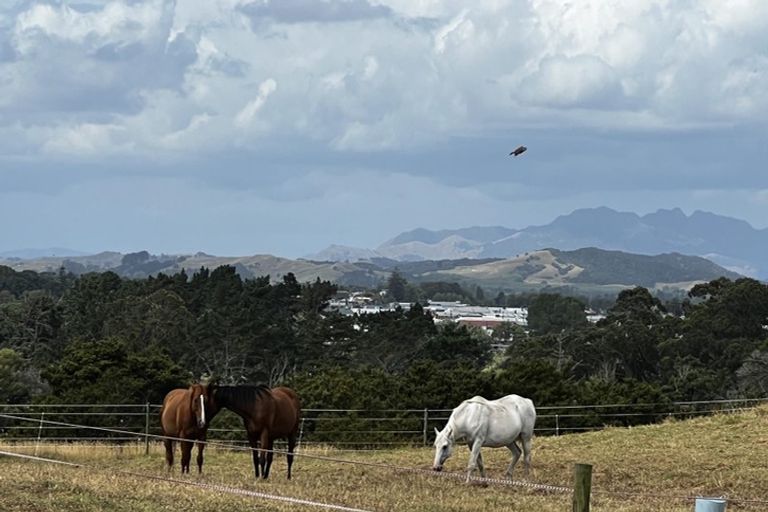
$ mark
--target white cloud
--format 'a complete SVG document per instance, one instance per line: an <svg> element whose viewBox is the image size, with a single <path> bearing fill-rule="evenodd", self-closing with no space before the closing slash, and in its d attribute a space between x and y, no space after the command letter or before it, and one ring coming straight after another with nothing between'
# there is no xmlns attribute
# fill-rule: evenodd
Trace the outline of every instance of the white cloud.
<svg viewBox="0 0 768 512"><path fill-rule="evenodd" d="M57 7L46 4L37 4L18 15L14 33L18 50L24 54L30 52L37 46L40 34L61 40L88 45L140 40L145 38L151 33L151 28L163 15L165 0L149 0L141 3L128 4L121 1L107 2L101 10L82 12L65 4Z"/></svg>
<svg viewBox="0 0 768 512"><path fill-rule="evenodd" d="M272 78L266 80L259 85L257 97L247 103L237 115L235 119L235 123L239 128L244 128L250 125L257 113L265 104L267 99L277 88L277 82Z"/></svg>
<svg viewBox="0 0 768 512"><path fill-rule="evenodd" d="M169 133L163 136L162 141L168 148L183 149L188 145L192 145L189 139L200 139L199 135L212 120L212 116L206 113L202 113L192 117L188 125L177 131Z"/></svg>
<svg viewBox="0 0 768 512"><path fill-rule="evenodd" d="M520 91L522 98L534 104L557 107L589 107L604 108L611 107L621 98L622 93L617 72L598 57L581 55L568 58L561 56L542 59L538 70L521 82Z"/></svg>
<svg viewBox="0 0 768 512"><path fill-rule="evenodd" d="M244 0L110 0L82 9L76 5L32 2L21 12L9 13L12 29L0 62L0 125L50 134L52 141L25 136L34 145L16 148L23 153L62 148L62 132L83 133L83 127L103 125L105 134L120 128L121 143L146 154L168 145L194 152L257 147L266 136L272 144L292 146L299 140L318 142L333 151L378 150L429 145L461 134L488 135L527 126L566 126L618 130L674 130L748 123L765 126L768 112L768 3L743 0L693 2L594 0L566 4L558 0L502 0L473 3L427 0L330 1L303 11L304 0L282 3ZM240 131L258 123L260 138L240 138ZM89 153L98 156L99 143Z"/></svg>
<svg viewBox="0 0 768 512"><path fill-rule="evenodd" d="M474 26L471 20L467 19L469 9L464 9L446 24L437 31L434 37L434 51L439 54L444 53L449 42L456 44L460 44L472 37L474 30Z"/></svg>
<svg viewBox="0 0 768 512"><path fill-rule="evenodd" d="M47 153L85 156L92 155L101 155L130 150L133 144L128 141L119 141L125 130L122 126L110 124L101 124L85 123L74 126L62 126L49 131L42 145L42 152Z"/></svg>

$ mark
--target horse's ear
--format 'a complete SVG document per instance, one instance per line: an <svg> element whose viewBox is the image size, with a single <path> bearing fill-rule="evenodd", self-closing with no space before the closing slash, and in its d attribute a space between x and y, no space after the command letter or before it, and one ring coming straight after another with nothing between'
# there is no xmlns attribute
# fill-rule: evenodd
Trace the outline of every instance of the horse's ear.
<svg viewBox="0 0 768 512"><path fill-rule="evenodd" d="M440 432L435 426L434 431L435 429L435 434L438 435L440 434Z"/></svg>

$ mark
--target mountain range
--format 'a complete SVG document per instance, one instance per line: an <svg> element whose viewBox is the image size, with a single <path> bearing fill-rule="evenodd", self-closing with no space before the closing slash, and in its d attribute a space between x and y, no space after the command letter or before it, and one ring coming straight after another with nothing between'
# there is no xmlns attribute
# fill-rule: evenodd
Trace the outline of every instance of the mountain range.
<svg viewBox="0 0 768 512"><path fill-rule="evenodd" d="M454 282L468 287L481 286L490 290L524 292L544 289L573 291L585 294L613 294L624 288L638 286L659 290L687 290L694 284L723 276L733 279L745 275L764 279L768 269L763 256L768 253L768 230L754 229L744 221L698 211L688 216L678 209L658 211L644 216L602 208L578 210L557 218L550 224L517 230L503 227L476 227L437 231L418 229L401 234L373 249L334 246L306 258L291 259L270 255L234 256L215 256L201 252L188 255L154 255L146 251L124 254L113 252L85 255L63 249L24 252L0 257L0 264L18 271L58 272L61 268L76 274L108 270L130 278L142 278L159 273L174 274L183 270L190 274L203 267L210 269L231 264L244 279L267 275L275 282L290 272L301 282L327 280L346 286L373 288L384 284L395 268L411 282Z"/></svg>
<svg viewBox="0 0 768 512"><path fill-rule="evenodd" d="M549 224L516 229L501 227L475 227L434 231L420 228L400 234L374 249L364 249L334 245L306 258L321 261L372 261L376 258L386 258L401 261L411 261L474 258L514 258L524 253L549 248L569 251L590 247L643 255L653 255L673 253L702 257L740 274L761 279L768 279L768 229L755 229L745 221L698 210L689 215L678 209L663 209L643 216L628 212L621 212L605 207L575 210L571 214L559 216Z"/></svg>

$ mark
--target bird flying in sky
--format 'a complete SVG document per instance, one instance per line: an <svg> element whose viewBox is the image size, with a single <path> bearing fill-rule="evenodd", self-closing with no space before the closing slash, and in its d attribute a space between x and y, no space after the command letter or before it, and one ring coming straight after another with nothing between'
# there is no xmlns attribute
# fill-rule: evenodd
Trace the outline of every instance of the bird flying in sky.
<svg viewBox="0 0 768 512"><path fill-rule="evenodd" d="M514 155L516 157L518 156L527 150L527 148L526 147L521 145L522 146L517 147L515 150L510 153L510 155Z"/></svg>

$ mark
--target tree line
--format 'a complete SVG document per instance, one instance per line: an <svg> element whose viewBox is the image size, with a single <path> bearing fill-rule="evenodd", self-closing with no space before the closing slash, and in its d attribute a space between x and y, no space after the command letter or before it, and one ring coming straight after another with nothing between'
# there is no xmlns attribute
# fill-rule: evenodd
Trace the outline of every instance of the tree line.
<svg viewBox="0 0 768 512"><path fill-rule="evenodd" d="M110 272L84 274L19 272L0 266L0 403L50 402L63 403L159 403L167 391L210 376L227 383L289 384L299 391L305 407L359 409L417 408L450 408L472 395L498 396L517 392L542 405L617 403L623 404L765 396L768 377L768 286L754 279L720 279L694 287L682 303L666 304L644 287L622 290L599 323L586 322L585 304L577 298L545 293L529 298L529 328L504 324L493 335L449 322L437 324L418 302L409 309L347 317L326 307L338 288L328 281L299 283L291 273L274 282L267 276L243 280L230 265L214 269L129 280ZM498 352L492 348L501 339L509 346ZM451 289L448 285L432 285L432 289Z"/></svg>

